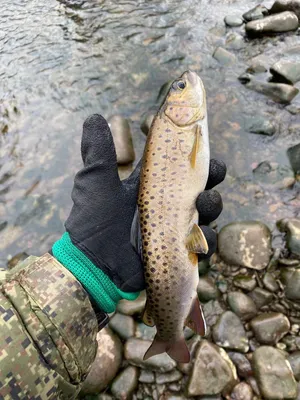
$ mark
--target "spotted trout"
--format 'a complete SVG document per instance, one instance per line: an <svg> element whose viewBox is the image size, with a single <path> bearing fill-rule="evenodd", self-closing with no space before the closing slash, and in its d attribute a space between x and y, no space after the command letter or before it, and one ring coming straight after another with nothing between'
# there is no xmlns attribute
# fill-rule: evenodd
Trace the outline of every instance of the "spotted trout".
<svg viewBox="0 0 300 400"><path fill-rule="evenodd" d="M138 205L141 233L143 259L145 270L147 301L143 317L144 323L150 326L156 325L157 332L153 342L144 356L145 360L157 354L165 352L177 362L189 362L190 354L183 335L184 326L190 326L197 334L205 335L205 322L197 295L198 275L198 253L208 253L208 246L204 235L198 224L198 213L196 207L196 198L205 188L208 177L210 155L205 90L200 77L194 72L186 71L180 78L174 81L151 126L144 152L138 200Z"/></svg>

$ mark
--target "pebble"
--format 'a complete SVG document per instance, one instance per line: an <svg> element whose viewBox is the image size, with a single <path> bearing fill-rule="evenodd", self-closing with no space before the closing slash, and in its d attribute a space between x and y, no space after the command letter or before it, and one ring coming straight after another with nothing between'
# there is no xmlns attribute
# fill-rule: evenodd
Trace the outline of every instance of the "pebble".
<svg viewBox="0 0 300 400"><path fill-rule="evenodd" d="M246 378L252 375L252 369L251 365L249 361L244 354L243 354L236 352L230 352L232 351L228 352L228 355L236 367L239 376L242 377Z"/></svg>
<svg viewBox="0 0 300 400"><path fill-rule="evenodd" d="M259 343L273 345L277 343L281 338L287 334L290 328L290 323L287 317L281 313L275 313L265 313L261 314L255 318L251 322L251 327Z"/></svg>
<svg viewBox="0 0 300 400"><path fill-rule="evenodd" d="M287 246L291 253L296 254L294 255L300 256L300 219L295 218L293 219L284 219L277 222L277 225L282 232L286 232L286 236ZM299 153L299 158L300 156L300 151Z"/></svg>
<svg viewBox="0 0 300 400"><path fill-rule="evenodd" d="M258 5L256 6L245 13L243 15L244 20L247 22L255 20L261 19L268 15L268 11L267 8L261 5Z"/></svg>
<svg viewBox="0 0 300 400"><path fill-rule="evenodd" d="M267 33L275 33L292 31L297 29L299 22L297 16L292 12L287 11L281 13L268 16L262 19L248 22L245 27L247 33L251 35L255 35L255 36Z"/></svg>
<svg viewBox="0 0 300 400"><path fill-rule="evenodd" d="M267 271L263 277L263 281L262 279L264 285L266 289L272 292L275 292L279 290L279 286L273 274Z"/></svg>
<svg viewBox="0 0 300 400"><path fill-rule="evenodd" d="M144 383L154 383L155 381L155 376L153 372L152 371L144 370L142 369L140 373L139 380L139 382Z"/></svg>
<svg viewBox="0 0 300 400"><path fill-rule="evenodd" d="M300 351L297 351L292 353L288 356L288 360L291 366L295 379L299 381L300 379Z"/></svg>
<svg viewBox="0 0 300 400"><path fill-rule="evenodd" d="M218 246L221 257L228 263L258 270L264 269L269 263L271 252L271 233L268 227L262 223L257 221L246 221L242 222L236 222L229 224L222 228L218 236Z"/></svg>
<svg viewBox="0 0 300 400"><path fill-rule="evenodd" d="M231 53L227 50L221 47L217 47L213 54L213 57L222 64L224 65L228 65L232 64L236 62L236 58L234 54Z"/></svg>
<svg viewBox="0 0 300 400"><path fill-rule="evenodd" d="M197 350L195 357L194 365L187 388L188 396L199 396L220 394L221 393L225 395L230 393L237 380L236 370L235 367L224 350L213 344L207 340L201 340L200 344Z"/></svg>
<svg viewBox="0 0 300 400"><path fill-rule="evenodd" d="M221 294L217 287L216 286L214 281L211 277L207 276L199 277L199 281L197 289L198 296L200 301L205 302L212 300L215 300L219 298Z"/></svg>
<svg viewBox="0 0 300 400"><path fill-rule="evenodd" d="M138 338L146 340L153 340L155 336L156 332L156 327L150 327L141 322L142 323L137 323L136 326L135 336Z"/></svg>
<svg viewBox="0 0 300 400"><path fill-rule="evenodd" d="M224 18L224 20L225 24L230 27L238 27L242 25L243 25L244 21L243 20L240 16L236 15L229 15Z"/></svg>
<svg viewBox="0 0 300 400"><path fill-rule="evenodd" d="M269 136L272 136L276 131L276 126L274 122L262 116L257 116L253 117L246 117L245 122L245 130L251 133L262 134Z"/></svg>
<svg viewBox="0 0 300 400"><path fill-rule="evenodd" d="M145 307L146 301L146 293L144 290L137 299L133 301L123 300L119 301L118 305L117 306L117 311L121 313L126 315L130 315L139 314L143 312Z"/></svg>
<svg viewBox="0 0 300 400"><path fill-rule="evenodd" d="M230 399L231 400L252 400L253 396L253 392L251 386L249 386L246 382L242 382L237 385L234 388L231 394Z"/></svg>
<svg viewBox="0 0 300 400"><path fill-rule="evenodd" d="M81 392L83 394L91 394L98 393L104 389L114 378L118 371L122 361L122 345L119 338L108 328L106 327L97 334L98 347L96 356L89 373L83 385Z"/></svg>
<svg viewBox="0 0 300 400"><path fill-rule="evenodd" d="M264 289L260 288L256 288L248 295L252 298L256 305L258 309L265 306L269 304L273 301L273 294Z"/></svg>
<svg viewBox="0 0 300 400"><path fill-rule="evenodd" d="M243 352L247 352L249 348L247 336L243 326L240 320L237 315L230 311L226 311L219 319L213 328L213 340L217 345L228 349L235 350Z"/></svg>
<svg viewBox="0 0 300 400"><path fill-rule="evenodd" d="M163 373L157 373L156 376L156 383L159 384L163 384L168 383L175 382L181 379L182 378L182 374L180 371L176 370L172 371L171 372L162 374Z"/></svg>
<svg viewBox="0 0 300 400"><path fill-rule="evenodd" d="M260 390L264 398L272 400L273 399L294 399L297 395L297 385L290 367L285 358L278 349L268 346L263 346L255 350L252 361L255 375Z"/></svg>
<svg viewBox="0 0 300 400"><path fill-rule="evenodd" d="M286 269L286 273L281 272L282 281L285 285L284 290L286 297L290 300L300 301L300 269L288 268Z"/></svg>
<svg viewBox="0 0 300 400"><path fill-rule="evenodd" d="M287 61L277 61L270 69L270 71L274 77L274 79L280 82L283 82L292 85L300 80L300 63L293 62Z"/></svg>
<svg viewBox="0 0 300 400"><path fill-rule="evenodd" d="M148 113L145 117L140 127L142 131L147 136L152 123L155 116L155 114L153 113Z"/></svg>
<svg viewBox="0 0 300 400"><path fill-rule="evenodd" d="M117 160L118 164L122 165L127 164L133 162L135 158L135 154L133 146L132 137L130 127L128 120L123 117L119 115L114 115L108 119L108 123L112 134L117 156Z"/></svg>
<svg viewBox="0 0 300 400"><path fill-rule="evenodd" d="M279 13L285 11L290 11L294 12L300 19L300 1L298 0L276 0L272 7L271 6L270 12L271 14L275 13Z"/></svg>
<svg viewBox="0 0 300 400"><path fill-rule="evenodd" d="M239 317L243 320L246 321L254 317L257 313L257 309L255 304L253 300L248 296L240 292L229 292L228 295L227 300L230 307L233 312Z"/></svg>
<svg viewBox="0 0 300 400"><path fill-rule="evenodd" d="M235 286L242 289L246 291L250 291L254 290L256 286L256 282L255 278L254 278L247 276L242 275L238 275L233 278L233 282L234 286Z"/></svg>
<svg viewBox="0 0 300 400"><path fill-rule="evenodd" d="M110 328L114 331L123 339L127 339L132 336L134 336L135 330L135 323L132 317L117 313L110 319L110 320L109 324Z"/></svg>
<svg viewBox="0 0 300 400"><path fill-rule="evenodd" d="M174 383L172 383L169 385L168 386L171 391L178 392L181 390L181 384L178 382Z"/></svg>
<svg viewBox="0 0 300 400"><path fill-rule="evenodd" d="M205 317L206 323L208 327L212 327L217 321L219 317L225 310L223 305L217 300L213 300L203 305L203 312Z"/></svg>
<svg viewBox="0 0 300 400"><path fill-rule="evenodd" d="M124 349L124 353L126 361L127 360L132 364L139 367L162 372L166 372L170 371L174 369L176 365L175 361L172 359L165 353L160 354L150 358L145 361L143 359L144 355L150 346L152 342L144 340L134 338L130 338L125 344Z"/></svg>
<svg viewBox="0 0 300 400"><path fill-rule="evenodd" d="M138 368L131 366L129 366L121 372L114 380L111 387L111 391L113 395L116 399L123 400L131 399L134 391L138 384Z"/></svg>
<svg viewBox="0 0 300 400"><path fill-rule="evenodd" d="M294 146L290 147L287 151L287 154L291 165L295 173L296 174L300 174L300 143Z"/></svg>

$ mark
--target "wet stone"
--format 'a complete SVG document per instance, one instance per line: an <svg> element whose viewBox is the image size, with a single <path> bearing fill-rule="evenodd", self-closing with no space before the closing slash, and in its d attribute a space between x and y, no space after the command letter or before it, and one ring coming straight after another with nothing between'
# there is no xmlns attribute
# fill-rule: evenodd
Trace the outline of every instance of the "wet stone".
<svg viewBox="0 0 300 400"><path fill-rule="evenodd" d="M291 147L287 150L287 154L291 165L295 173L296 174L300 174L300 143L296 145Z"/></svg>
<svg viewBox="0 0 300 400"><path fill-rule="evenodd" d="M253 392L251 386L249 386L246 382L242 382L237 385L234 388L231 394L230 399L233 400L252 400L253 396Z"/></svg>
<svg viewBox="0 0 300 400"><path fill-rule="evenodd" d="M285 284L284 290L286 297L290 300L300 301L300 269L288 268L287 267L286 271L282 272L281 277L282 277L281 281Z"/></svg>
<svg viewBox="0 0 300 400"><path fill-rule="evenodd" d="M137 299L133 301L123 300L119 301L119 302L117 306L117 311L123 314L127 315L131 315L138 314L142 313L145 307L146 301L146 293L144 290Z"/></svg>
<svg viewBox="0 0 300 400"><path fill-rule="evenodd" d="M297 394L297 385L290 367L286 361L286 360L279 350L269 346L263 346L254 351L253 358L252 360L255 376L260 390L264 398L272 400L283 399L294 399Z"/></svg>
<svg viewBox="0 0 300 400"><path fill-rule="evenodd" d="M264 269L269 263L271 252L271 234L269 229L265 224L255 221L235 222L225 226L221 230L218 237L218 246L220 254L224 261L230 264L246 267L258 270Z"/></svg>
<svg viewBox="0 0 300 400"><path fill-rule="evenodd" d="M150 327L141 322L142 323L137 323L136 326L135 336L138 338L146 340L153 340L155 336L156 332L156 327Z"/></svg>
<svg viewBox="0 0 300 400"><path fill-rule="evenodd" d="M231 53L225 49L221 47L217 47L213 54L213 56L214 58L221 63L221 64L226 65L232 64L236 62L236 58L234 54Z"/></svg>
<svg viewBox="0 0 300 400"><path fill-rule="evenodd" d="M229 33L226 37L226 48L237 50L239 50L246 47L246 43L243 37L243 36L236 32L229 32Z"/></svg>
<svg viewBox="0 0 300 400"><path fill-rule="evenodd" d="M139 382L144 383L154 383L155 381L155 376L153 372L152 371L144 370L142 369L140 373L139 380Z"/></svg>
<svg viewBox="0 0 300 400"><path fill-rule="evenodd" d="M267 72L268 68L266 67L265 62L261 60L253 59L250 65L247 69L246 72L250 74L256 74L263 73Z"/></svg>
<svg viewBox="0 0 300 400"><path fill-rule="evenodd" d="M251 365L249 361L244 354L243 354L236 352L228 352L228 355L233 363L236 367L239 376L242 377L246 378L252 375L252 369Z"/></svg>
<svg viewBox="0 0 300 400"><path fill-rule="evenodd" d="M250 291L254 290L256 286L256 282L255 278L250 277L242 275L238 275L234 277L233 282L234 286L235 286L242 289L246 291Z"/></svg>
<svg viewBox="0 0 300 400"><path fill-rule="evenodd" d="M220 297L220 292L216 286L214 281L211 277L207 276L199 277L199 281L197 289L198 296L200 301L205 302L212 300L214 300Z"/></svg>
<svg viewBox="0 0 300 400"><path fill-rule="evenodd" d="M118 375L113 382L111 388L112 395L117 399L123 400L127 399L131 399L134 391L138 384L138 368L131 366L129 366Z"/></svg>
<svg viewBox="0 0 300 400"><path fill-rule="evenodd" d="M300 63L298 63L287 61L278 61L270 68L270 72L271 72L275 80L289 84L293 84L299 81L300 79Z"/></svg>
<svg viewBox="0 0 300 400"><path fill-rule="evenodd" d="M132 336L134 336L135 330L135 325L134 321L132 317L117 313L111 318L111 319L109 323L110 328L114 331L123 339L127 339Z"/></svg>
<svg viewBox="0 0 300 400"><path fill-rule="evenodd" d="M290 364L295 378L299 381L300 379L300 351L296 351L294 352L288 356L288 360Z"/></svg>
<svg viewBox="0 0 300 400"><path fill-rule="evenodd" d="M124 347L124 351L125 359L129 361L132 364L140 367L163 372L167 372L173 370L176 365L175 361L172 359L165 353L152 357L145 361L143 359L144 355L150 346L152 342L138 339L134 338L130 338L126 343Z"/></svg>
<svg viewBox="0 0 300 400"><path fill-rule="evenodd" d="M182 374L180 371L176 370L174 370L169 373L161 374L162 373L157 373L156 376L156 383L159 384L164 384L178 381L179 380L182 378Z"/></svg>
<svg viewBox="0 0 300 400"><path fill-rule="evenodd" d="M236 15L229 15L224 18L224 20L225 24L230 27L237 27L243 25L244 21L243 20L240 16Z"/></svg>
<svg viewBox="0 0 300 400"><path fill-rule="evenodd" d="M271 14L276 13L278 13L286 11L290 11L294 12L300 19L300 1L298 0L276 0L270 10L270 12Z"/></svg>
<svg viewBox="0 0 300 400"><path fill-rule="evenodd" d="M267 272L263 277L263 283L266 289L272 292L275 292L279 290L279 286L273 274L269 272Z"/></svg>
<svg viewBox="0 0 300 400"><path fill-rule="evenodd" d="M121 165L130 163L135 160L135 155L133 145L131 132L130 127L128 120L123 117L118 115L115 115L109 118L108 123L112 133L113 139L115 145L117 157L117 162Z"/></svg>
<svg viewBox="0 0 300 400"><path fill-rule="evenodd" d="M225 310L222 304L217 300L213 300L209 302L204 304L202 308L203 308L203 312L205 317L206 323L208 327L212 327L217 321L219 317Z"/></svg>
<svg viewBox="0 0 300 400"><path fill-rule="evenodd" d="M257 116L253 117L246 117L245 122L245 130L251 133L262 134L266 135L271 136L276 132L276 127L274 122L262 116Z"/></svg>
<svg viewBox="0 0 300 400"><path fill-rule="evenodd" d="M261 19L268 15L268 11L267 8L261 5L257 5L257 6L251 9L245 13L243 15L244 20L247 22L255 20Z"/></svg>
<svg viewBox="0 0 300 400"><path fill-rule="evenodd" d="M233 364L224 350L206 340L202 340L196 353L194 365L187 388L187 392L189 396L199 396L221 394L229 394L231 391L237 380L236 370Z"/></svg>
<svg viewBox="0 0 300 400"><path fill-rule="evenodd" d="M287 166L282 166L275 162L263 161L253 170L253 175L256 180L263 183L272 184L276 184L283 181L288 178L294 178L293 171Z"/></svg>
<svg viewBox="0 0 300 400"><path fill-rule="evenodd" d="M248 296L240 292L229 292L228 295L227 300L230 307L233 312L239 317L243 320L246 321L254 317L257 313L257 309L255 304L253 300Z"/></svg>
<svg viewBox="0 0 300 400"><path fill-rule="evenodd" d="M243 326L240 320L237 315L230 311L227 311L223 314L222 314L215 326L213 328L213 340L217 345L228 349L235 350L243 352L247 352L249 348L247 336Z"/></svg>
<svg viewBox="0 0 300 400"><path fill-rule="evenodd" d="M258 35L270 33L288 32L289 31L296 30L298 27L298 19L296 15L292 12L286 12L281 13L268 16L263 19L251 21L247 23L245 27L246 31L249 35L257 36Z"/></svg>
<svg viewBox="0 0 300 400"><path fill-rule="evenodd" d="M286 236L287 246L291 253L296 254L294 255L300 256L300 219L299 219L293 218L295 219L284 219L277 222L278 227L281 231L286 232Z"/></svg>
<svg viewBox="0 0 300 400"><path fill-rule="evenodd" d="M256 305L258 309L265 306L269 304L273 301L273 294L264 289L260 288L256 288L248 295L252 298Z"/></svg>
<svg viewBox="0 0 300 400"><path fill-rule="evenodd" d="M259 343L273 345L277 343L281 338L287 334L290 328L290 324L288 318L284 315L280 313L265 313L258 316L251 321L251 327Z"/></svg>

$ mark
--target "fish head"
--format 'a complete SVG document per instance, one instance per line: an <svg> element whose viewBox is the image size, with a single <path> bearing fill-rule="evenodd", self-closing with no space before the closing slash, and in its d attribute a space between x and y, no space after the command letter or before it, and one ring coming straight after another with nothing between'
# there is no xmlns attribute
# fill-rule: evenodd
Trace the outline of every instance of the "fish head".
<svg viewBox="0 0 300 400"><path fill-rule="evenodd" d="M194 72L188 70L182 74L179 78L174 81L167 95L164 103L162 109L167 117L176 125L182 127L191 125L196 122L203 119L206 115L206 97L204 85L200 77Z"/></svg>

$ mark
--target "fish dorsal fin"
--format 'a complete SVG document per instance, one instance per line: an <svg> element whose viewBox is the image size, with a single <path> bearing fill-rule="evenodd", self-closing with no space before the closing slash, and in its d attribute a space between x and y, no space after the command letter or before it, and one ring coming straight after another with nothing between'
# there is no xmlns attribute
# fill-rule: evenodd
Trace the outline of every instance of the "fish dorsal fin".
<svg viewBox="0 0 300 400"><path fill-rule="evenodd" d="M192 168L194 168L196 167L197 155L199 151L200 145L201 128L198 124L196 127L195 137L193 147L190 156L190 160Z"/></svg>
<svg viewBox="0 0 300 400"><path fill-rule="evenodd" d="M149 305L148 300L147 300L145 308L142 319L144 324L148 326L152 327L156 324L155 323L149 311Z"/></svg>
<svg viewBox="0 0 300 400"><path fill-rule="evenodd" d="M190 312L185 322L185 325L192 329L194 332L202 336L205 336L206 332L206 324L201 305L198 298L196 297L193 302L191 308Z"/></svg>
<svg viewBox="0 0 300 400"><path fill-rule="evenodd" d="M209 249L208 246L207 242L202 230L201 229L197 224L194 224L192 229L186 240L186 247L191 253L207 254Z"/></svg>

